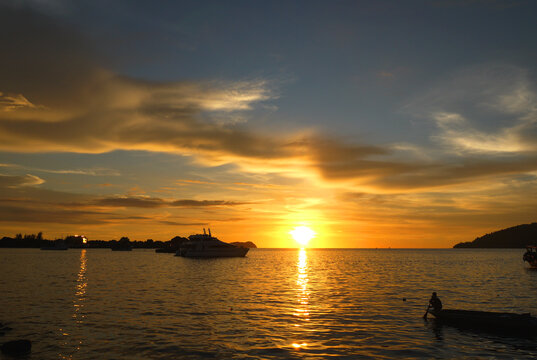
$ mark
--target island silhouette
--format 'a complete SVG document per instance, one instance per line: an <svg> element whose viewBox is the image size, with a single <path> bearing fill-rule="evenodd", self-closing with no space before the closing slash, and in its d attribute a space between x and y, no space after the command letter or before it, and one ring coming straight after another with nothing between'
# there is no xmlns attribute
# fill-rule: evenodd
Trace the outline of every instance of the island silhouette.
<svg viewBox="0 0 537 360"><path fill-rule="evenodd" d="M532 223L530 224L523 224L496 231L476 238L476 239L470 242L462 242L453 246L453 248L524 248L529 245L537 245L537 223Z"/></svg>

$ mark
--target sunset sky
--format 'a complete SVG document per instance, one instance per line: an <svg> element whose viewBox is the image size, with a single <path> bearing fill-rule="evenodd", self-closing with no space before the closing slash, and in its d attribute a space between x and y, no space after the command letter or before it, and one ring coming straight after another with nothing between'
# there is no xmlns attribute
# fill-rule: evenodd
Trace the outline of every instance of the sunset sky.
<svg viewBox="0 0 537 360"><path fill-rule="evenodd" d="M208 227L222 241L253 241L259 247L297 247L288 231L297 226L307 226L317 233L309 247L449 247L492 231L537 220L537 2L492 0L368 1L126 1L0 0L0 237L42 231L47 239L81 233L92 239L166 240L199 232Z"/></svg>

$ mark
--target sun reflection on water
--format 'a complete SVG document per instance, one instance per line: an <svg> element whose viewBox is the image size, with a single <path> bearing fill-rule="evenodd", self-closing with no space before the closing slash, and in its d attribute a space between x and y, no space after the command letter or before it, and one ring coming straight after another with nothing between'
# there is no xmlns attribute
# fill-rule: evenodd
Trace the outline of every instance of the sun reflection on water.
<svg viewBox="0 0 537 360"><path fill-rule="evenodd" d="M62 338L60 345L67 353L59 352L56 357L63 360L70 360L77 359L76 353L81 350L84 338L81 334L81 329L83 329L86 316L83 312L84 304L86 297L87 286L88 284L86 275L87 267L87 250L83 247L80 254L80 266L77 274L73 304L74 310L72 317L75 325L64 328L59 328Z"/></svg>
<svg viewBox="0 0 537 360"><path fill-rule="evenodd" d="M298 303L294 310L293 315L300 321L294 325L299 329L302 325L302 321L309 321L309 297L310 293L308 289L308 271L307 254L306 250L303 248L299 250L297 265L297 279L296 283L297 287L297 293ZM308 343L295 340L291 345L293 348L298 349L306 347Z"/></svg>
<svg viewBox="0 0 537 360"><path fill-rule="evenodd" d="M309 320L309 312L308 308L309 300L307 264L307 254L305 249L300 249L299 254L297 266L297 282L296 282L298 289L298 301L300 305L295 310L294 316L302 316L305 320Z"/></svg>
<svg viewBox="0 0 537 360"><path fill-rule="evenodd" d="M82 249L80 257L80 267L77 278L75 297L76 297L75 302L75 315L82 305L82 301L84 300L86 292L87 284L86 274L87 266L87 260L86 249Z"/></svg>
<svg viewBox="0 0 537 360"><path fill-rule="evenodd" d="M74 311L73 317L76 324L83 324L86 316L82 312L84 305L85 298L88 284L86 275L87 267L87 250L82 248L80 258L80 268L77 276L76 291L75 290ZM82 344L82 339L78 339L76 349L78 352ZM69 357L70 359L73 357Z"/></svg>

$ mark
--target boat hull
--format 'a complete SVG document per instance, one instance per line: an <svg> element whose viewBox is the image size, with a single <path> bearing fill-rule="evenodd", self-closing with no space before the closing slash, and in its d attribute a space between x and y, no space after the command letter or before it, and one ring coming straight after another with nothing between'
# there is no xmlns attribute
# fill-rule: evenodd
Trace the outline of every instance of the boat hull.
<svg viewBox="0 0 537 360"><path fill-rule="evenodd" d="M195 249L180 249L176 252L176 256L179 256L193 258L211 258L234 257L244 257L248 253L249 249L241 247L230 247L228 248L202 249L203 250Z"/></svg>
<svg viewBox="0 0 537 360"><path fill-rule="evenodd" d="M212 236L209 229L209 234L205 233L205 228L204 233L200 234L190 235L187 241L182 243L176 253L176 256L195 258L219 258L240 257L244 257L248 252L250 248L237 246L221 241L215 237Z"/></svg>
<svg viewBox="0 0 537 360"><path fill-rule="evenodd" d="M440 322L452 325L471 328L479 328L491 331L495 330L499 331L532 332L533 333L537 331L537 318L533 317L528 313L524 314L494 312L461 310L452 310L447 309L439 311L430 311Z"/></svg>

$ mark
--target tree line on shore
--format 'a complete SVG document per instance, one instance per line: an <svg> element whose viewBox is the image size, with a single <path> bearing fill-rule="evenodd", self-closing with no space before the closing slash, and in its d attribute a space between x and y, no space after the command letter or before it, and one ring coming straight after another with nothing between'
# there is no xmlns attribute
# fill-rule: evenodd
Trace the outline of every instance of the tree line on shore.
<svg viewBox="0 0 537 360"><path fill-rule="evenodd" d="M128 237L124 236L118 240L88 240L84 235L69 235L63 238L52 240L44 239L41 231L37 234L28 234L22 235L21 233L17 234L13 237L4 237L0 239L0 248L40 248L54 245L57 242L63 242L68 248L113 248L121 244L127 244L133 248L146 248L150 249L165 248L169 247L174 248L178 247L181 243L189 239L177 236L168 241L156 241L149 239L142 241L131 241Z"/></svg>

